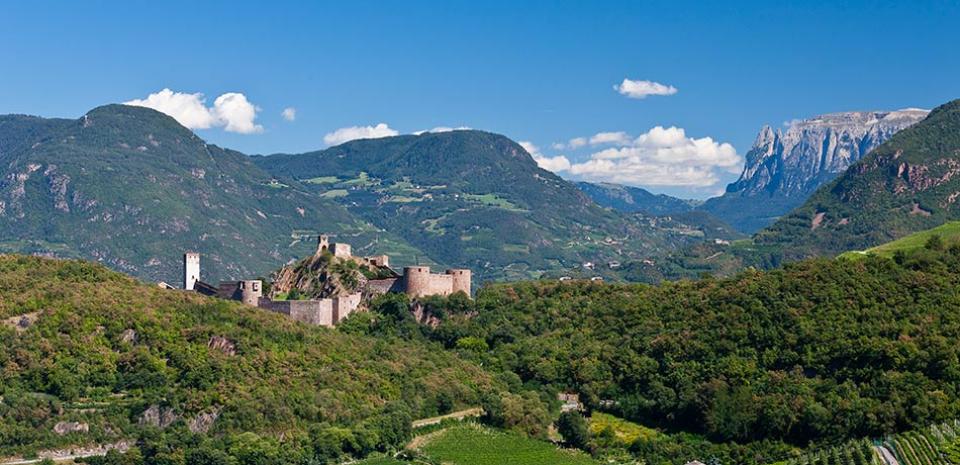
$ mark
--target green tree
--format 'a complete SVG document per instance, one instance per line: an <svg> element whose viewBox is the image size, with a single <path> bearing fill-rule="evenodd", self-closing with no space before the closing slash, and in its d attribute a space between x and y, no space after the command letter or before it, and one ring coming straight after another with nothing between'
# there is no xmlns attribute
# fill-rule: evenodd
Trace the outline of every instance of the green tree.
<svg viewBox="0 0 960 465"><path fill-rule="evenodd" d="M569 446L585 450L588 449L590 438L589 428L586 420L579 412L569 411L561 414L557 422L557 428L559 433L563 436L564 440Z"/></svg>

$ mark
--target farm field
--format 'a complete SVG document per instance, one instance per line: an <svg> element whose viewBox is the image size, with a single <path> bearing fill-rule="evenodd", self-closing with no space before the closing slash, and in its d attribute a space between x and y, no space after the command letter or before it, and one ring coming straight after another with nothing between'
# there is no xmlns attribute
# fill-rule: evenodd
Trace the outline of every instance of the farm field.
<svg viewBox="0 0 960 465"><path fill-rule="evenodd" d="M419 451L431 460L446 464L459 465L501 465L507 463L514 465L596 465L598 463L582 452L560 449L550 443L520 436L512 433L500 431L473 424L467 424L453 427L434 433L419 445ZM388 461L386 465L394 465Z"/></svg>
<svg viewBox="0 0 960 465"><path fill-rule="evenodd" d="M843 445L812 451L790 460L779 462L773 465L826 465L830 464L849 465L948 465L955 463L959 444L960 422L955 421L931 426L920 430L905 432L874 441L866 440L853 441Z"/></svg>

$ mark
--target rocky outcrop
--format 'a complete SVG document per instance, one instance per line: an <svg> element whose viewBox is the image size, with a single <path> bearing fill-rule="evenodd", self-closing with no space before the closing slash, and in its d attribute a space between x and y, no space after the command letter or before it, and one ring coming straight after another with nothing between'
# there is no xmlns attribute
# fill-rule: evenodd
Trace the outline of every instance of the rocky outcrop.
<svg viewBox="0 0 960 465"><path fill-rule="evenodd" d="M918 108L886 112L849 112L828 114L791 122L783 130L764 125L746 156L745 166L738 180L728 185L724 195L707 201L702 208L726 221L741 232L752 233L770 224L780 216L800 205L820 186L832 180L861 158L900 131L924 119L929 112Z"/></svg>
<svg viewBox="0 0 960 465"><path fill-rule="evenodd" d="M77 422L71 422L61 421L56 424L53 428L54 432L59 435L64 435L72 433L85 433L89 432L89 426L87 423Z"/></svg>
<svg viewBox="0 0 960 465"><path fill-rule="evenodd" d="M157 405L152 405L142 413L138 421L139 426L151 426L159 428L165 428L176 421L179 418L173 410L173 409L166 407L161 407Z"/></svg>
<svg viewBox="0 0 960 465"><path fill-rule="evenodd" d="M791 122L785 131L764 125L748 155L744 169L739 179L728 186L727 192L743 192L752 194L767 193L791 196L806 196L827 180L846 170L850 165L887 140L894 134L918 122L927 116L928 111L916 108L889 112L853 112L826 114L809 119Z"/></svg>
<svg viewBox="0 0 960 465"><path fill-rule="evenodd" d="M216 407L211 411L199 414L198 416L188 421L188 427L191 432L196 433L208 433L220 415L220 408Z"/></svg>

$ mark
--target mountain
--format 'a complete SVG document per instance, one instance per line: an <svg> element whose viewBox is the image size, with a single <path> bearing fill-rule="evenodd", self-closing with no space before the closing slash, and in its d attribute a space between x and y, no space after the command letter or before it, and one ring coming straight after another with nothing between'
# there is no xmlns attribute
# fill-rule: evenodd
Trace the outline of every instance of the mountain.
<svg viewBox="0 0 960 465"><path fill-rule="evenodd" d="M739 179L729 185L722 196L708 200L702 207L746 233L752 233L772 223L775 219L803 203L811 193L843 172L851 165L898 132L922 120L927 114L927 110L908 109L888 112L853 112L826 114L809 119L791 122L785 131L764 126L746 157L745 167Z"/></svg>
<svg viewBox="0 0 960 465"><path fill-rule="evenodd" d="M624 212L643 212L658 215L665 215L688 212L698 205L697 201L680 199L663 194L654 194L642 188L610 183L601 183L579 182L575 185L590 197L593 201L602 206Z"/></svg>
<svg viewBox="0 0 960 465"><path fill-rule="evenodd" d="M17 115L0 117L0 251L89 258L145 279L179 282L182 252L193 249L202 253L205 279L238 278L267 273L289 260L306 254L314 246L316 231L349 236L354 244L378 243L382 251L413 256L418 253L394 237L355 217L336 203L318 197L296 183L281 183L252 163L247 155L208 144L170 117L149 109L116 104L96 108L77 120L37 118Z"/></svg>
<svg viewBox="0 0 960 465"><path fill-rule="evenodd" d="M705 234L695 226L679 225L664 226L658 217L640 214L625 214L600 207L573 184L540 167L521 146L504 136L471 129L353 141L325 150L301 154L279 154L254 158L257 165L280 179L309 186L316 194L336 201L361 218L385 230L392 231L441 264L473 268L476 279L541 277L543 271L579 267L582 262L600 262L649 256L701 238Z"/></svg>
<svg viewBox="0 0 960 465"><path fill-rule="evenodd" d="M89 262L5 255L0 257L0 423L0 459L13 455L30 456L42 450L72 450L98 445L125 443L138 446L148 463L223 463L246 464L343 463L345 452L359 457L372 451L399 448L409 439L411 421L478 405L482 398L506 393L506 387L476 363L468 362L434 344L406 341L384 335L372 337L343 330L304 325L278 314L189 292L164 290ZM183 459L184 449L189 455L199 453L234 456L219 460ZM364 312L355 323L362 326L372 315ZM179 450L179 461L166 455ZM144 463L135 461L105 463Z"/></svg>
<svg viewBox="0 0 960 465"><path fill-rule="evenodd" d="M778 248L785 260L818 255L832 255L849 250L860 250L960 218L960 133L960 100L955 100L933 110L926 119L896 134L852 166L836 180L820 188L801 206L755 236L757 245Z"/></svg>

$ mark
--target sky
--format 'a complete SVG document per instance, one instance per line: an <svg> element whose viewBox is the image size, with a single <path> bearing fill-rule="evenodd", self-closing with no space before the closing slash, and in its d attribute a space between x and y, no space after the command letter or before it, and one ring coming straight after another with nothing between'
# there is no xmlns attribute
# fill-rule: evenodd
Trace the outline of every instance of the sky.
<svg viewBox="0 0 960 465"><path fill-rule="evenodd" d="M0 112L76 118L100 104L121 103L145 105L168 113L212 143L254 154L318 150L353 138L469 128L501 133L523 144L543 166L566 178L618 182L682 197L703 198L716 195L742 171L743 159L761 126L837 111L931 108L960 96L960 3L940 1L727 2L451 1L248 2L47 2L1 2L0 13Z"/></svg>

